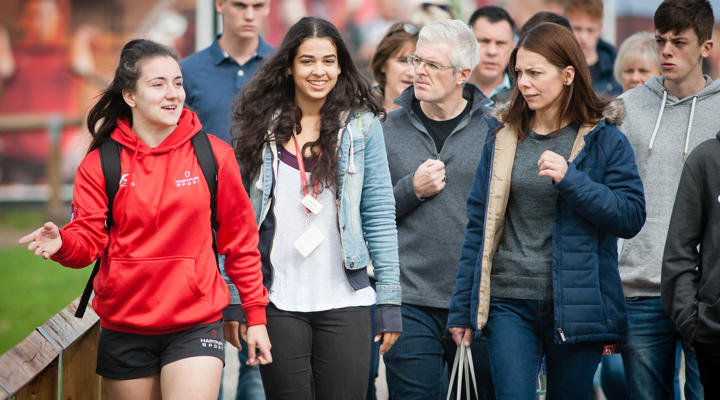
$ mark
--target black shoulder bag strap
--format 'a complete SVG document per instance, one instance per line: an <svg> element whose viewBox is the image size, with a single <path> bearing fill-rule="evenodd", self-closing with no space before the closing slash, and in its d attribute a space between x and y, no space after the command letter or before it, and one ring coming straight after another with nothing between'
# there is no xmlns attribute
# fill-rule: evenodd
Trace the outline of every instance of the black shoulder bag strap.
<svg viewBox="0 0 720 400"><path fill-rule="evenodd" d="M106 216L106 230L109 232L113 222L113 215L112 215L114 200L119 188L119 182L121 177L120 154L120 147L116 141L109 139L101 144L99 148L102 169L105 181L105 189L108 200L108 210ZM82 318L86 309L93 287L93 281L98 272L102 257L101 255L95 262L93 269L84 290L74 317Z"/></svg>
<svg viewBox="0 0 720 400"><path fill-rule="evenodd" d="M216 257L216 263L218 254L216 240L216 232L218 227L217 218L217 197L218 169L217 162L208 137L204 131L200 131L193 136L192 141L197 159L209 188L210 195L211 223L213 242L213 247Z"/></svg>

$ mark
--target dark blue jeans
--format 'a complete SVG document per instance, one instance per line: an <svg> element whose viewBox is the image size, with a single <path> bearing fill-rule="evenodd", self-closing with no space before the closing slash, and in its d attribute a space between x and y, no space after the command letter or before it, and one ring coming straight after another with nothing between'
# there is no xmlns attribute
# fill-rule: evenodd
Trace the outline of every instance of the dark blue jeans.
<svg viewBox="0 0 720 400"><path fill-rule="evenodd" d="M391 399L405 400L428 399L434 400L445 399L449 382L449 375L457 348L446 328L448 313L447 309L402 304L403 331L398 340L383 358L385 363L388 387ZM471 345L479 396L483 399L493 399L486 343L483 338L473 340Z"/></svg>
<svg viewBox="0 0 720 400"><path fill-rule="evenodd" d="M496 398L500 400L537 400L536 385L541 358L545 355L547 372L547 399L589 399L592 391L593 376L601 356L603 344L594 342L571 344L555 344L554 339L555 334L552 301L543 301L500 298L492 297L490 305L489 317L484 333L488 341L491 368Z"/></svg>
<svg viewBox="0 0 720 400"><path fill-rule="evenodd" d="M626 298L629 328L627 344L618 346L622 354L630 400L674 400L674 380L676 364L676 342L679 338L674 323L662 308L660 297ZM692 380L697 379L693 371L697 371L697 363L694 350L688 343L683 342L683 348L685 355L686 369L688 378ZM686 399L703 398L700 384L690 381L686 386Z"/></svg>

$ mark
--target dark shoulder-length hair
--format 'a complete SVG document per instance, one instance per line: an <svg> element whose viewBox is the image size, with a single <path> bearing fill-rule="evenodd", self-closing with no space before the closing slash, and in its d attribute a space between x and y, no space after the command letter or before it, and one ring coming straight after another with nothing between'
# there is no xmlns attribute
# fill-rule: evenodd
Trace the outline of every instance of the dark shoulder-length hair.
<svg viewBox="0 0 720 400"><path fill-rule="evenodd" d="M109 139L111 134L116 128L118 119L126 119L132 126L132 113L131 109L122 96L122 90L134 90L141 73L140 62L145 59L157 57L170 57L177 61L179 56L173 49L158 43L144 39L135 39L126 43L121 52L120 59L113 79L108 87L102 91L98 100L91 109L87 118L87 126L92 138L88 151L89 152L99 147L101 143Z"/></svg>
<svg viewBox="0 0 720 400"><path fill-rule="evenodd" d="M293 77L286 72L292 68L298 47L308 38L325 38L330 40L336 48L341 72L334 87L328 95L320 111L321 123L319 140L304 145L303 151L316 145L319 149L311 158L318 160L312 171L312 184L320 183L325 187L337 187L338 164L337 151L339 130L343 127L342 115L347 111L369 110L376 115L383 115L382 106L373 94L370 82L360 73L338 31L330 22L314 17L305 17L291 27L279 47L271 57L265 61L233 105L231 132L234 138L234 146L243 176L249 176L261 165L263 144L273 141L283 144L292 137L293 127L299 134L302 112L295 102L295 87Z"/></svg>
<svg viewBox="0 0 720 400"><path fill-rule="evenodd" d="M561 69L571 65L575 71L574 78L571 84L563 87L560 97L559 118L566 123L573 122L580 125L598 122L603 116L603 111L609 103L597 95L592 89L590 73L582 51L572 32L563 26L553 23L541 23L524 34L510 56L508 68L513 78L517 81L517 74L515 70L518 50L523 49L536 53L546 58L549 63ZM516 130L520 141L525 138L534 114L521 94L516 83L509 106L501 113L500 118L502 122Z"/></svg>

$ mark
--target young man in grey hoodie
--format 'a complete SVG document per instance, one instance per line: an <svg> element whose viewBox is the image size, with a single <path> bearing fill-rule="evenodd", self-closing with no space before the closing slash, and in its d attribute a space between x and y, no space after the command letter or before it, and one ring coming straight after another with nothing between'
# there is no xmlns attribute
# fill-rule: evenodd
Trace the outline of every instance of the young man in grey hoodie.
<svg viewBox="0 0 720 400"><path fill-rule="evenodd" d="M389 164L396 202L401 285L403 289L402 312L403 333L393 347L384 355L390 396L394 399L440 399L449 385L442 366L452 362L457 348L448 332L446 325L467 218L465 206L488 128L484 119L489 101L475 85L466 83L479 58L478 44L473 33L467 25L455 20L443 20L425 26L420 32L415 53L408 57L415 70L414 85L408 88L394 101L403 107L389 113L383 127ZM493 398L486 343L476 339L471 345L480 395L483 399Z"/></svg>
<svg viewBox="0 0 720 400"><path fill-rule="evenodd" d="M665 0L657 9L654 18L658 55L660 60L662 76L652 78L643 85L623 94L627 117L621 129L628 137L635 150L638 167L645 189L647 220L641 232L635 237L624 242L618 262L627 302L629 333L627 344L620 345L631 399L673 399L673 383L675 367L675 344L679 337L675 325L662 308L660 298L662 256L676 190L686 156L698 144L714 136L720 127L720 80L714 81L702 73L702 60L708 57L713 46L711 37L714 20L712 9L707 0ZM687 363L695 365L694 350L685 342L684 346Z"/></svg>

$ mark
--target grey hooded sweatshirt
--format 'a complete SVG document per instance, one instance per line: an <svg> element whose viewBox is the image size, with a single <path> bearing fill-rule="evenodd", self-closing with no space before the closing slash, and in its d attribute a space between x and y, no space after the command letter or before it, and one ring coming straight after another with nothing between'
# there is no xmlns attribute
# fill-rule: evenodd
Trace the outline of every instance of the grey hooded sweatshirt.
<svg viewBox="0 0 720 400"><path fill-rule="evenodd" d="M639 234L623 243L619 261L619 269L626 297L644 296L660 297L661 271L663 252L673 205L685 158L698 144L714 137L720 128L720 80L713 81L706 75L706 86L694 95L680 100L664 89L662 77L653 77L642 86L629 90L621 96L625 104L626 118L620 129L625 133L634 149L640 176L644 184L647 215L646 222Z"/></svg>

